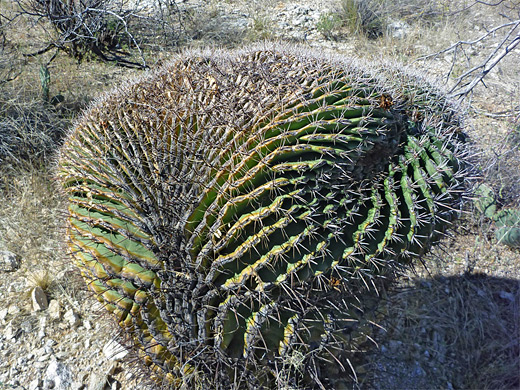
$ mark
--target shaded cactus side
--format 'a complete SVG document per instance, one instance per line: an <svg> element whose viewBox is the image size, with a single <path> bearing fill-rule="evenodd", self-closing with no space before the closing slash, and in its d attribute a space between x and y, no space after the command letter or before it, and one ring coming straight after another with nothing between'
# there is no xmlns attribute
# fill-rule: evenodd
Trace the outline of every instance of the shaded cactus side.
<svg viewBox="0 0 520 390"><path fill-rule="evenodd" d="M481 184L476 188L475 193L474 204L481 213L494 222L497 228L495 232L495 236L498 242L514 248L520 248L520 210L512 208L498 210L495 194L492 188L485 184Z"/></svg>
<svg viewBox="0 0 520 390"><path fill-rule="evenodd" d="M307 373L292 372L289 383L295 386L305 382L326 383L323 373L344 370L348 363L346 355L370 321L371 295L381 277L388 277L416 256L424 254L457 215L463 187L464 162L458 118L441 95L422 81L397 70L382 76L357 65L337 59L324 60L294 49L189 54L158 72L111 93L91 108L75 126L63 147L60 160L60 177L70 201L68 234L72 253L88 284L138 346L145 362L176 386L201 382L205 387L242 388L276 384L278 369L294 356L303 356Z"/></svg>

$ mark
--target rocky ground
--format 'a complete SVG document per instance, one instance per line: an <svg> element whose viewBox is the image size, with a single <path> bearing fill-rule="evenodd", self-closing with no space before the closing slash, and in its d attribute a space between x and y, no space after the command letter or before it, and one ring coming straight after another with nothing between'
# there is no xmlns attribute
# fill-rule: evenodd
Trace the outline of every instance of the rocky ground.
<svg viewBox="0 0 520 390"><path fill-rule="evenodd" d="M52 202L39 202L25 206L20 199L0 207L0 294L0 389L33 390L104 390L124 390L143 389L142 380L129 354L120 344L117 331L101 306L90 295L65 255L65 246L55 235L60 235L62 202L52 195ZM200 23L201 36L191 42L198 46L207 41L223 44L235 40L275 39L296 42L349 55L359 55L361 50L372 50L370 56L393 55L402 61L404 53L412 53L414 57L431 52L424 40L419 40L418 27L398 20L393 23L386 42L379 52L368 42L361 43L324 26L324 18L337 9L338 1L254 1L246 3L234 1L205 2L183 1L179 6L187 8L195 23ZM430 272L447 278L440 281L446 294L462 284L452 281L465 273L478 271L490 277L512 280L489 291L479 287L482 294L494 294L498 306L518 317L520 264L518 251L496 245L490 236L483 235L471 216L466 219L467 226L457 228L460 235L445 243L450 252L441 255L445 261L431 265ZM443 329L434 329L429 343L417 343L392 334L386 337L383 333L372 368L376 372L369 387L384 389L401 389L456 388L446 368L454 358L446 351L441 355ZM504 66L501 73L490 75L487 92L476 94L475 106L485 111L497 111L503 100L517 99L520 94L518 77L510 82L503 81L512 73ZM485 155L496 142L496 134L506 134L510 122L493 116L473 117L468 130L471 136L485 141L478 144ZM24 238L14 237L14 220L24 219L24 212L41 217L43 226L41 233L28 232ZM443 74L449 70L451 54L447 53L428 64L433 74ZM18 250L8 243L9 238L24 241L40 240L38 253L32 253L21 245ZM418 275L423 281L422 290L426 295L436 281L428 281L428 272L420 269ZM430 332L429 327L416 318L419 334ZM483 22L474 21L475 31L488 20L481 14ZM402 284L412 284L413 274L403 278ZM422 312L419 304L411 312L414 316ZM10 213L20 213L21 217Z"/></svg>

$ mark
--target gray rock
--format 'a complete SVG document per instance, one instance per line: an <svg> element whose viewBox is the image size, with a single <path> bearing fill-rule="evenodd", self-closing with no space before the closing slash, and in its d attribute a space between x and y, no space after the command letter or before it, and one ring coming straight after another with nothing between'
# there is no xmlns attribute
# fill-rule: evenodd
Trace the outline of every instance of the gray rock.
<svg viewBox="0 0 520 390"><path fill-rule="evenodd" d="M392 21L394 22L390 22L387 26L387 32L392 38L401 39L405 38L408 34L410 29L410 27L406 22L402 21Z"/></svg>
<svg viewBox="0 0 520 390"><path fill-rule="evenodd" d="M51 379L44 379L43 384L43 389L45 390L49 390L54 389L55 385L55 382Z"/></svg>
<svg viewBox="0 0 520 390"><path fill-rule="evenodd" d="M11 321L6 327L4 330L4 336L7 341L10 341L15 339L20 335L21 331L20 329L13 327L13 325Z"/></svg>
<svg viewBox="0 0 520 390"><path fill-rule="evenodd" d="M428 374L426 372L416 360L414 367L412 375L418 377L424 377Z"/></svg>
<svg viewBox="0 0 520 390"><path fill-rule="evenodd" d="M515 297L512 293L501 290L499 294L500 298L507 300L508 300L512 303L516 302L515 301Z"/></svg>
<svg viewBox="0 0 520 390"><path fill-rule="evenodd" d="M41 380L39 378L35 378L37 379L34 379L29 383L28 390L39 390L42 384Z"/></svg>
<svg viewBox="0 0 520 390"><path fill-rule="evenodd" d="M108 375L103 373L93 372L92 372L90 376L89 382L87 390L103 390L106 384L108 379Z"/></svg>
<svg viewBox="0 0 520 390"><path fill-rule="evenodd" d="M51 385L51 382L54 383L54 387L48 387L57 390L69 390L72 385L72 374L69 368L64 364L60 362L54 360L49 364L45 373L44 380L44 388Z"/></svg>
<svg viewBox="0 0 520 390"><path fill-rule="evenodd" d="M34 321L30 319L29 320L23 321L20 325L21 330L27 334L32 333L32 332L34 329Z"/></svg>
<svg viewBox="0 0 520 390"><path fill-rule="evenodd" d="M13 304L8 307L8 313L11 315L15 315L21 312L21 310L18 305Z"/></svg>
<svg viewBox="0 0 520 390"><path fill-rule="evenodd" d="M0 321L4 321L7 316L8 312L8 309L6 308L0 310Z"/></svg>
<svg viewBox="0 0 520 390"><path fill-rule="evenodd" d="M31 293L32 307L34 311L42 311L48 308L48 302L47 297L45 293L41 287L37 286L35 287L34 287Z"/></svg>
<svg viewBox="0 0 520 390"><path fill-rule="evenodd" d="M74 382L73 382L70 390L81 390L85 389L85 385L80 382L76 381Z"/></svg>
<svg viewBox="0 0 520 390"><path fill-rule="evenodd" d="M56 345L57 343L54 339L50 339L50 338L45 341L45 347L51 347Z"/></svg>
<svg viewBox="0 0 520 390"><path fill-rule="evenodd" d="M58 300L52 299L49 303L47 311L49 317L53 320L60 320L61 316L61 308L60 304Z"/></svg>
<svg viewBox="0 0 520 390"><path fill-rule="evenodd" d="M0 252L0 271L8 272L12 272L17 270L19 269L21 264L21 257L9 251L3 250L1 251Z"/></svg>
<svg viewBox="0 0 520 390"><path fill-rule="evenodd" d="M46 317L42 316L39 320L39 328L37 336L38 340L42 340L45 336L46 321Z"/></svg>
<svg viewBox="0 0 520 390"><path fill-rule="evenodd" d="M121 388L121 383L116 380L115 379L112 383L111 388L111 390L120 390Z"/></svg>
<svg viewBox="0 0 520 390"><path fill-rule="evenodd" d="M72 327L74 328L78 326L79 326L80 322L81 322L79 317L77 313L72 309L67 310L64 315L64 320Z"/></svg>

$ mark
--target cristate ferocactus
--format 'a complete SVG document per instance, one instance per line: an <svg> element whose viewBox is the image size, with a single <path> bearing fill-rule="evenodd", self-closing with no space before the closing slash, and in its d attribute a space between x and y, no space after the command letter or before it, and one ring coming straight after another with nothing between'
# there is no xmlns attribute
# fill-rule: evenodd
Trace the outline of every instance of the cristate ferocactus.
<svg viewBox="0 0 520 390"><path fill-rule="evenodd" d="M104 95L75 125L62 148L59 165L60 180L70 201L68 229L72 254L90 288L112 313L140 351L145 363L174 386L189 385L204 388L238 388L315 383L328 384L330 374L347 367L345 354L362 332L368 314L362 310L380 276L390 276L396 269L427 250L456 215L463 189L464 163L463 143L458 117L441 93L422 79L395 67L378 67L292 48L269 45L259 48L236 51L189 52L160 69Z"/></svg>

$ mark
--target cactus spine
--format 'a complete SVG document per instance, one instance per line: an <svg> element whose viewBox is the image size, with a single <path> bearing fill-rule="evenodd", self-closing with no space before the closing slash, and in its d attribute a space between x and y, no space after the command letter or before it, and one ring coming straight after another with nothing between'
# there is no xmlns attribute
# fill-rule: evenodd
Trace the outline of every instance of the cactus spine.
<svg viewBox="0 0 520 390"><path fill-rule="evenodd" d="M277 380L276 372L290 357L302 356L308 373L292 372L291 385L325 382L323 371L345 363L345 354L368 320L363 308L380 276L390 276L399 266L424 253L455 216L462 189L463 166L457 117L434 88L398 70L381 75L341 59L322 59L295 49L275 47L263 50L188 54L157 72L105 96L78 121L62 150L60 161L61 182L70 200L68 232L72 253L88 284L141 350L145 362L175 386L202 380L203 387L230 388L273 386Z"/></svg>

